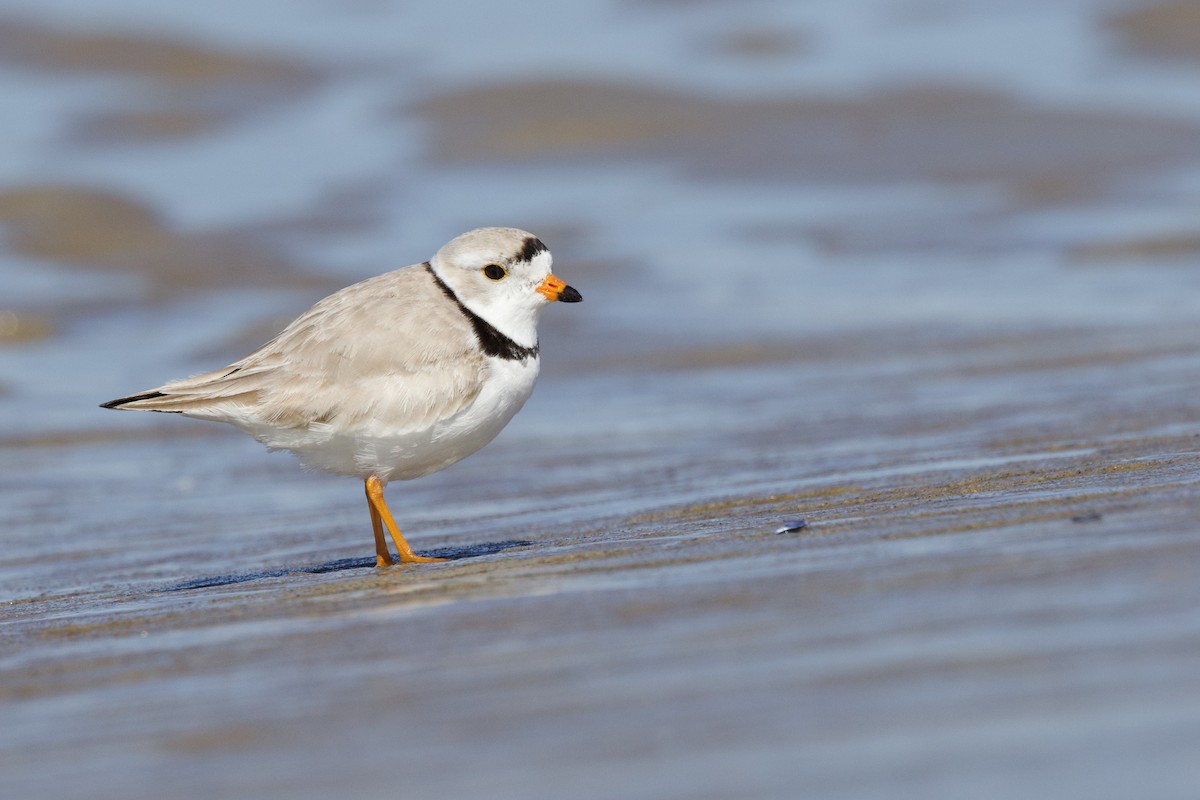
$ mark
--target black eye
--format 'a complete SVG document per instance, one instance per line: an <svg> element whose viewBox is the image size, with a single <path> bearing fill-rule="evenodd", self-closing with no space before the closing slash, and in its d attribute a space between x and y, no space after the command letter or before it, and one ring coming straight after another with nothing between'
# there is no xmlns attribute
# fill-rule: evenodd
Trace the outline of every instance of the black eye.
<svg viewBox="0 0 1200 800"><path fill-rule="evenodd" d="M507 273L506 269L502 266L498 264L488 264L482 270L484 275L491 280L498 281L506 277Z"/></svg>

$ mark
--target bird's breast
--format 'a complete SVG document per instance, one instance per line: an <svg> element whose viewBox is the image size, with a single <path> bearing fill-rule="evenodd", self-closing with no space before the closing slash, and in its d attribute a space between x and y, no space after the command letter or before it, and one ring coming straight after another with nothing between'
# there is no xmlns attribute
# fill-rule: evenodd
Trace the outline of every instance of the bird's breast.
<svg viewBox="0 0 1200 800"><path fill-rule="evenodd" d="M437 434L438 438L471 437L484 437L478 447L482 446L495 437L520 409L531 394L539 372L540 362L536 356L517 360L490 356L487 360L487 375L475 401L453 418L446 420Z"/></svg>

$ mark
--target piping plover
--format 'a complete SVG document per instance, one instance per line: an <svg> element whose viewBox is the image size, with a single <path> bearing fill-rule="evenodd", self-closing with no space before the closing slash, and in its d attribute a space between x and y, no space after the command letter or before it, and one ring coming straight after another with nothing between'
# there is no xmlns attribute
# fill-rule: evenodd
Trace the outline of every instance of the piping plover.
<svg viewBox="0 0 1200 800"><path fill-rule="evenodd" d="M377 566L394 564L382 531L386 525L402 562L439 561L415 554L403 537L386 505L383 490L389 480L415 478L446 468L489 443L529 398L540 367L536 322L548 301L579 302L582 295L551 273L551 253L537 237L514 228L481 228L464 233L441 248L430 261L396 270L347 287L321 300L254 353L226 367L102 404L103 408L170 412L233 424L270 448L289 450L310 466L363 479L374 532Z"/></svg>

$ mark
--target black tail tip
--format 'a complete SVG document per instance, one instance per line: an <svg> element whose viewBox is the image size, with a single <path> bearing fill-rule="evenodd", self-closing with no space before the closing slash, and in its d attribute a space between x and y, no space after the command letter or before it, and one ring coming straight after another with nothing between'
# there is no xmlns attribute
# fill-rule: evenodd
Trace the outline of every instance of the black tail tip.
<svg viewBox="0 0 1200 800"><path fill-rule="evenodd" d="M112 409L118 409L122 406L131 403L142 400L152 399L165 396L165 393L155 391L116 399L100 404L99 408Z"/></svg>

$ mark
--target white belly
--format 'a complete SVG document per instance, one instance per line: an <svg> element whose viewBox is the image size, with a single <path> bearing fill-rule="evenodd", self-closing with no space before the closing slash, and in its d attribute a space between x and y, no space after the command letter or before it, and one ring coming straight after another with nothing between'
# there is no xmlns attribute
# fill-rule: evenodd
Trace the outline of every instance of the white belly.
<svg viewBox="0 0 1200 800"><path fill-rule="evenodd" d="M376 419L352 430L342 430L333 425L315 424L306 430L291 432L248 425L243 428L272 449L286 449L294 453L308 466L336 473L366 478L374 475L385 483L393 479L412 479L444 469L471 454L493 440L530 397L539 369L537 358L518 361L490 358L489 375L474 402L457 414L420 429L398 433Z"/></svg>

